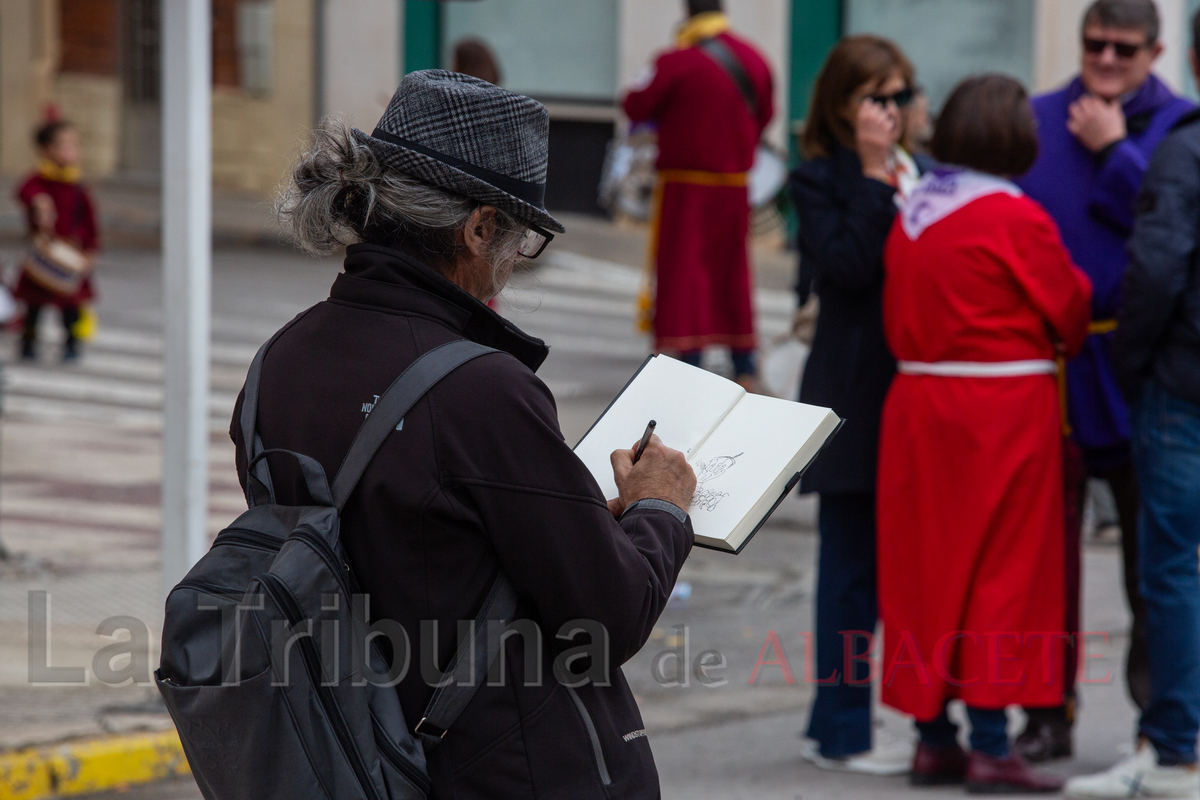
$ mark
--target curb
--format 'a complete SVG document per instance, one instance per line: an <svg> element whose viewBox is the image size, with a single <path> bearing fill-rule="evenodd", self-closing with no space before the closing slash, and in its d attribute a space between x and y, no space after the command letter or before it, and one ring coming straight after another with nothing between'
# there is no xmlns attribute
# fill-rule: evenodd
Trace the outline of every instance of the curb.
<svg viewBox="0 0 1200 800"><path fill-rule="evenodd" d="M0 754L0 800L38 800L79 795L122 788L191 774L177 732L171 731L106 737L22 750Z"/></svg>

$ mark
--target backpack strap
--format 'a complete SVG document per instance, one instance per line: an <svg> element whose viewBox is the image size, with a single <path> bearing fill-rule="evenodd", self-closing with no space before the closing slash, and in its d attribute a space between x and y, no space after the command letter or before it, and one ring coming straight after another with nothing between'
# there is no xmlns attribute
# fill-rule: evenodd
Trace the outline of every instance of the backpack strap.
<svg viewBox="0 0 1200 800"><path fill-rule="evenodd" d="M424 354L415 361L393 382L379 399L357 433L333 481L332 490L334 505L340 512L379 448L416 402L444 377L462 364L480 356L498 351L468 340L458 340L435 348Z"/></svg>
<svg viewBox="0 0 1200 800"><path fill-rule="evenodd" d="M469 632L460 642L452 660L439 681L420 722L413 729L427 752L438 745L486 679L489 669L501 650L503 641L501 634L514 619L517 603L517 593L502 571L495 580Z"/></svg>
<svg viewBox="0 0 1200 800"><path fill-rule="evenodd" d="M460 642L454 656L440 680L421 720L413 730L428 752L438 744L486 679L489 668L501 649L502 637L488 634L498 626L502 632L514 618L517 602L517 593L504 574L500 573L494 581L469 633ZM437 347L418 358L383 393L360 428L333 481L332 494L335 508L342 509L376 452L417 401L445 376L467 361L498 351L467 340L460 340Z"/></svg>
<svg viewBox="0 0 1200 800"><path fill-rule="evenodd" d="M310 496L314 503L325 506L332 506L332 498L325 472L319 463L310 457L293 451L279 448L274 448L260 451L247 465L247 490L251 496L250 506L274 502L274 495L254 474L254 467L269 454L285 454L293 456L299 464Z"/></svg>
<svg viewBox="0 0 1200 800"><path fill-rule="evenodd" d="M246 474L246 484L243 488L249 506L253 507L259 499L256 488L260 486L265 492L266 499L273 500L274 490L267 461L257 458L263 451L263 445L256 429L256 421L262 368L267 350L276 341L274 336L260 347L249 368L243 391L243 401L240 418L240 424L247 463Z"/></svg>
<svg viewBox="0 0 1200 800"><path fill-rule="evenodd" d="M260 347L251 363L243 389L243 398L239 424L241 428L246 460L248 465L263 451L263 443L256 429L256 422L263 364L268 350L280 336L310 312L311 308L300 313L281 328ZM247 467L247 481L243 489L249 506L255 505L253 496L254 490L251 477L255 478L273 503L274 491L268 465L265 460L258 460L252 471Z"/></svg>

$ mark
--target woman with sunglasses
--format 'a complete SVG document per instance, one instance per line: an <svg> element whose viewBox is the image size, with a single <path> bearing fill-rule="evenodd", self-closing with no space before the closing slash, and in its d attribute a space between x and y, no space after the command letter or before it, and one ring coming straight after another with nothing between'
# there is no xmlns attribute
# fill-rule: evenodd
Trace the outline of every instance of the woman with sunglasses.
<svg viewBox="0 0 1200 800"><path fill-rule="evenodd" d="M816 604L816 659L820 678L837 674L837 680L819 684L809 723L807 757L819 767L882 775L903 774L910 767L911 747L872 745L871 683L864 662L857 662L858 671L844 675L845 632L873 632L877 621L875 553L875 482L880 414L896 366L884 340L881 316L884 244L899 201L919 178L919 165L898 145L904 129L904 108L912 100L913 67L893 42L866 35L845 38L832 50L817 79L801 147L805 161L792 173L790 187L799 218L800 279L797 288L802 306L812 291L820 297L820 310L814 340L801 385L800 401L832 408L847 422L821 459L804 475L801 492L820 492L819 531L821 537ZM850 643L858 653L865 649L862 640Z"/></svg>

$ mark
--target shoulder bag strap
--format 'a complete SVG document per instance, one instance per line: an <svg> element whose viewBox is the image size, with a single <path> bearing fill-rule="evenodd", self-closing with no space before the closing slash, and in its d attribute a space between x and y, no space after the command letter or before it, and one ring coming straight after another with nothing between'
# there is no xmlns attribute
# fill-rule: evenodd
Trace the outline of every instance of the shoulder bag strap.
<svg viewBox="0 0 1200 800"><path fill-rule="evenodd" d="M759 110L759 103L756 90L741 61L725 42L718 38L714 37L699 42L697 46L723 69L735 84L747 105L753 118L757 121Z"/></svg>
<svg viewBox="0 0 1200 800"><path fill-rule="evenodd" d="M332 494L335 507L341 510L379 448L416 402L435 384L463 363L496 350L467 340L460 340L437 347L418 358L393 382L379 399L359 430L333 481Z"/></svg>
<svg viewBox="0 0 1200 800"><path fill-rule="evenodd" d="M468 633L462 639L449 665L441 677L421 719L413 729L427 752L438 745L482 685L503 644L502 634L514 618L517 605L517 592L502 571L494 581L486 598Z"/></svg>

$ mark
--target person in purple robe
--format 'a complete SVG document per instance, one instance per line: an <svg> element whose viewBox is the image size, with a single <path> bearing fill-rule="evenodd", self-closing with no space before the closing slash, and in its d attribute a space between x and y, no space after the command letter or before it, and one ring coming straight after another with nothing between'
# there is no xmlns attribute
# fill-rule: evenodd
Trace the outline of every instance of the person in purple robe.
<svg viewBox="0 0 1200 800"><path fill-rule="evenodd" d="M1149 700L1149 673L1145 634L1145 608L1137 587L1137 487L1130 451L1130 414L1116 381L1111 349L1127 255L1124 247L1133 227L1136 198L1154 148L1193 104L1174 94L1150 69L1164 48L1158 38L1160 22L1153 0L1095 0L1083 16L1081 71L1063 89L1033 98L1032 104L1039 124L1039 156L1033 168L1016 183L1054 217L1073 260L1093 281L1092 320L1084 350L1067 365L1065 378L1067 439L1065 466L1068 615L1065 630L1079 631L1080 533L1085 484L1089 475L1106 480L1112 488L1122 531L1125 592L1134 618L1125 677L1133 700L1143 708ZM1017 741L1017 750L1032 763L1070 755L1075 691L1071 680L1061 707L1029 710L1029 722ZM1068 646L1066 670L1075 675L1075 649Z"/></svg>

